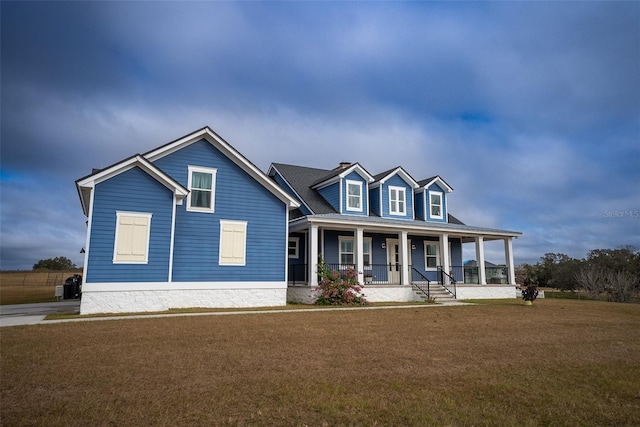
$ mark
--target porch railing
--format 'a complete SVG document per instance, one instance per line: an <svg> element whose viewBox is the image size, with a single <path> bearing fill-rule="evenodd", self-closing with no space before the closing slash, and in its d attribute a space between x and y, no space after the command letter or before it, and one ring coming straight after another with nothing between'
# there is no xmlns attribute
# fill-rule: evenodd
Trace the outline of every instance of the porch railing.
<svg viewBox="0 0 640 427"><path fill-rule="evenodd" d="M411 284L421 291L422 293L426 295L427 299L430 299L430 292L429 294L430 286L430 282L428 278L423 275L420 271L413 267L411 267L411 275L412 277Z"/></svg>
<svg viewBox="0 0 640 427"><path fill-rule="evenodd" d="M450 266L450 274L455 278L457 282L461 282L465 284L480 284L479 273L479 268L476 266ZM487 284L508 284L509 282L507 268L503 266L498 266L494 267L485 267L485 276Z"/></svg>
<svg viewBox="0 0 640 427"><path fill-rule="evenodd" d="M437 268L441 286L451 294L452 294L454 298L457 298L456 293L456 281L454 277L450 274L445 271L440 267Z"/></svg>
<svg viewBox="0 0 640 427"><path fill-rule="evenodd" d="M399 264L370 264L363 267L363 271L364 285L377 284L389 284L398 285L402 283L402 266ZM338 271L345 271L349 269L356 269L355 264L338 264L328 263L327 265L331 270Z"/></svg>
<svg viewBox="0 0 640 427"><path fill-rule="evenodd" d="M308 284L308 264L289 264L288 269L288 282L294 285L299 284Z"/></svg>

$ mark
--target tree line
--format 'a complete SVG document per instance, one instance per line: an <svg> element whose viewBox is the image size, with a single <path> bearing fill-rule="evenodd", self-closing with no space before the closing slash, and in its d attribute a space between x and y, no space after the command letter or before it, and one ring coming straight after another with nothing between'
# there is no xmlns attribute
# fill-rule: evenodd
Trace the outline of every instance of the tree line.
<svg viewBox="0 0 640 427"><path fill-rule="evenodd" d="M517 282L526 285L530 284L542 287L549 287L564 290L581 290L596 298L606 294L607 301L624 302L629 302L640 293L640 251L631 246L625 246L615 249L592 249L584 259L576 259L561 253L546 253L535 265L525 264L518 266L516 270Z"/></svg>

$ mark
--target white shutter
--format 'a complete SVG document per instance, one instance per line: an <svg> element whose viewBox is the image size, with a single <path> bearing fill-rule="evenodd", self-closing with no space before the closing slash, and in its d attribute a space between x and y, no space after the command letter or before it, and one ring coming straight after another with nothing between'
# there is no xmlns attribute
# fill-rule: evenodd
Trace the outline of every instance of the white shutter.
<svg viewBox="0 0 640 427"><path fill-rule="evenodd" d="M114 244L115 248L113 262L116 263L148 263L148 255L151 213L144 213L117 212L115 240Z"/></svg>
<svg viewBox="0 0 640 427"><path fill-rule="evenodd" d="M239 221L226 221L220 220L220 248L219 265L246 265L246 235L247 223Z"/></svg>

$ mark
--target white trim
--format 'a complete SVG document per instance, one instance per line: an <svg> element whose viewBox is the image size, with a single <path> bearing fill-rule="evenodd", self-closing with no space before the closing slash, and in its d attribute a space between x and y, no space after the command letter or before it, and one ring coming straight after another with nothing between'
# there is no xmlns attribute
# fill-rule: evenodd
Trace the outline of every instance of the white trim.
<svg viewBox="0 0 640 427"><path fill-rule="evenodd" d="M207 126L170 143L144 154L150 161L154 161L181 149L188 145L198 141L204 139L220 151L227 157L251 176L263 186L282 201L288 204L289 208L296 208L301 205L275 182L254 165L221 137Z"/></svg>
<svg viewBox="0 0 640 427"><path fill-rule="evenodd" d="M346 207L346 211L355 212L363 212L364 208L363 181L358 181L346 179L345 181L346 199L345 197ZM359 187L360 197L359 203L360 207L359 208L351 207L349 203L349 196L350 198L349 189L349 185L355 185Z"/></svg>
<svg viewBox="0 0 640 427"><path fill-rule="evenodd" d="M426 189L435 183L443 189L448 193L453 192L453 188L448 185L440 176L435 176L432 180L428 182L420 188Z"/></svg>
<svg viewBox="0 0 640 427"><path fill-rule="evenodd" d="M429 214L428 218L435 219L443 219L444 217L444 211L445 207L444 202L444 196L443 192L431 190L429 190L428 193L428 197L429 201L428 206L429 207L428 214ZM438 195L440 198L440 215L433 215L432 212L432 207L431 196L433 195Z"/></svg>
<svg viewBox="0 0 640 427"><path fill-rule="evenodd" d="M171 229L170 238L170 247L169 260L168 283L172 282L173 267L174 255L175 231L176 217L176 203L173 204L172 211ZM175 200L175 195L174 198Z"/></svg>
<svg viewBox="0 0 640 427"><path fill-rule="evenodd" d="M109 292L132 291L154 291L177 290L204 290L208 289L223 290L246 289L282 289L287 287L286 281L272 281L270 282L170 282L118 282L112 283L108 282L90 283L83 283L83 292Z"/></svg>
<svg viewBox="0 0 640 427"><path fill-rule="evenodd" d="M218 262L220 266L245 266L246 264L247 235L247 221L224 220L220 220L220 226L219 251L219 260ZM242 226L243 228L243 244L242 250L243 252L241 261L232 262L234 261L223 261L223 250L222 252L223 244L223 227L227 225Z"/></svg>
<svg viewBox="0 0 640 427"><path fill-rule="evenodd" d="M389 214L391 215L406 216L407 208L406 188L404 187L392 186L388 186L389 202ZM395 191L397 195L396 203L396 211L392 210L392 191ZM400 199L399 195L401 192L403 195L403 211L400 211L398 208L400 204Z"/></svg>
<svg viewBox="0 0 640 427"><path fill-rule="evenodd" d="M87 230L85 246L84 263L83 273L85 280L88 276L89 270L88 262L89 258L90 244L92 225L93 214L94 196L94 189L91 188L89 198L89 212L86 227L87 225Z"/></svg>
<svg viewBox="0 0 640 427"><path fill-rule="evenodd" d="M437 271L437 266L441 264L440 247L440 242L436 241L428 241L426 240L423 242L424 246L424 267L425 271ZM435 246L436 250L435 259L436 257L436 267L428 267L427 258L428 254L427 253L427 246L431 246ZM433 254L428 256L433 257Z"/></svg>
<svg viewBox="0 0 640 427"><path fill-rule="evenodd" d="M372 270L372 262L373 258L372 254L373 250L372 246L373 244L372 240L373 241L372 237L363 237L363 246L362 250L363 256L363 269L366 270ZM368 242L369 244L369 266L367 266L364 262L364 253L365 255L364 246L364 242Z"/></svg>
<svg viewBox="0 0 640 427"><path fill-rule="evenodd" d="M311 214L314 214L314 212L310 207L304 200L296 191L293 187L279 170L272 163L268 171L268 175L270 175L272 170L274 170L279 176L287 185L301 203L308 209Z"/></svg>
<svg viewBox="0 0 640 427"><path fill-rule="evenodd" d="M114 241L113 256L112 260L113 264L148 264L150 240L151 223L152 213L123 211L116 211L116 223L114 237ZM118 242L120 234L120 217L136 217L145 218L148 220L146 240L146 247L143 261L119 260L117 251L118 247Z"/></svg>
<svg viewBox="0 0 640 427"><path fill-rule="evenodd" d="M370 188L376 188L384 183L395 175L399 175L403 181L410 185L413 189L417 189L421 187L419 185L402 167L398 167L386 175L382 178L372 184Z"/></svg>
<svg viewBox="0 0 640 427"><path fill-rule="evenodd" d="M299 259L299 242L300 238L298 237L288 237L287 244L287 255L289 259ZM289 243L294 242L295 242L295 254L293 255L289 254L289 248L290 250Z"/></svg>
<svg viewBox="0 0 640 427"><path fill-rule="evenodd" d="M177 197L178 202L188 195L188 190L179 183L159 169L148 160L138 154L100 171L87 177L76 181L77 188L84 189L93 189L98 184L120 174L136 167L140 167L143 171L155 179L173 192ZM83 208L86 208L82 191L80 191Z"/></svg>
<svg viewBox="0 0 640 427"><path fill-rule="evenodd" d="M187 203L186 210L192 212L197 212L214 213L215 211L216 180L217 173L217 169L213 168L204 167L188 165L188 183L187 187L189 191L187 198ZM211 175L211 194L210 205L208 208L202 207L195 207L191 206L191 198L193 194L192 187L192 174L195 172L209 174ZM203 189L195 189L201 191Z"/></svg>
<svg viewBox="0 0 640 427"><path fill-rule="evenodd" d="M352 265L355 267L357 264L357 254L356 241L355 236L350 236L338 235L338 263L342 269L344 265ZM352 245L352 252L342 252L342 241L351 241ZM351 253L353 257L353 263L342 263L342 253L347 254Z"/></svg>

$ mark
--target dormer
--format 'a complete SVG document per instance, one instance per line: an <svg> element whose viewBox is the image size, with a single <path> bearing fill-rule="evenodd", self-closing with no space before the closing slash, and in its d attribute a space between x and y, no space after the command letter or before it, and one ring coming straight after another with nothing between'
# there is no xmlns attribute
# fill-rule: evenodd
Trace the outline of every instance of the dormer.
<svg viewBox="0 0 640 427"><path fill-rule="evenodd" d="M311 185L312 189L316 190L339 214L368 216L369 212L368 189L369 184L373 182L374 178L359 164L342 163L337 168Z"/></svg>
<svg viewBox="0 0 640 427"><path fill-rule="evenodd" d="M414 203L414 191L418 189L419 185L401 166L374 176L375 181L369 186L369 190L371 209L372 213L384 218L411 219L415 219Z"/></svg>
<svg viewBox="0 0 640 427"><path fill-rule="evenodd" d="M436 222L447 223L447 194L454 191L440 176L435 176L418 182L418 187L415 191L416 217L421 220L432 222Z"/></svg>

